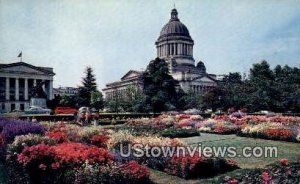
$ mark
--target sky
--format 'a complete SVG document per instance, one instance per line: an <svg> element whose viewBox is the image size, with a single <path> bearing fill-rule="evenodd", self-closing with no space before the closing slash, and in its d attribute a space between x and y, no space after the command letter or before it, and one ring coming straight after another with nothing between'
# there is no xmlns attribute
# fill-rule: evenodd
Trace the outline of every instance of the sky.
<svg viewBox="0 0 300 184"><path fill-rule="evenodd" d="M86 65L92 67L97 80L98 88L102 89L106 83L118 80L131 69L138 70L145 69L149 62L156 57L155 42L159 36L160 31L170 18L170 13L175 3L179 18L187 27L195 43L194 48L194 58L197 62L201 60L205 63L208 72L219 75L234 72L247 73L252 64L266 59L272 67L278 64L300 67L300 0L150 0L12 0L0 0L0 63L10 63L19 61L18 55L22 50L23 56L23 61L37 66L53 67L56 74L54 78L54 87L63 86L70 86L75 87L80 85Z"/></svg>

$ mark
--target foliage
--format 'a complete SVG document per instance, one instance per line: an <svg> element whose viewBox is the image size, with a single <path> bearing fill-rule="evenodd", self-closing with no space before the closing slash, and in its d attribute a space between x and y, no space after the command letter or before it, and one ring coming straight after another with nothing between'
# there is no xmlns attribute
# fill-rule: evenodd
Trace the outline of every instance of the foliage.
<svg viewBox="0 0 300 184"><path fill-rule="evenodd" d="M27 134L31 133L36 134L43 134L45 130L44 129L41 125L29 122L17 120L11 120L3 118L3 120L1 117L0 122L0 131L6 143L9 143L13 141L15 137L15 136Z"/></svg>
<svg viewBox="0 0 300 184"><path fill-rule="evenodd" d="M176 90L177 81L173 79L173 78L169 73L168 68L168 64L162 59L157 58L151 61L147 67L146 71L144 72L143 77L144 86L143 88L145 96L145 101L144 105L146 106L145 111L159 112L174 109L176 105L176 99L177 95Z"/></svg>
<svg viewBox="0 0 300 184"><path fill-rule="evenodd" d="M224 184L233 183L247 183L251 184L260 183L298 183L299 181L300 173L298 172L300 168L300 162L295 162L297 163L292 163L285 165L278 163L271 164L264 168L253 169L249 169L237 170L238 171L231 173L233 174L227 174L224 176L219 177L213 182L218 183Z"/></svg>
<svg viewBox="0 0 300 184"><path fill-rule="evenodd" d="M250 74L248 78L242 80L240 73L229 73L221 82L219 86L223 92L221 95L221 101L219 105L225 110L231 107L235 107L238 109L242 107L247 107L250 111L269 110L273 111L278 112L290 111L299 112L300 106L300 85L299 87L300 79L300 69L296 67L293 68L287 65L283 67L278 65L272 70L269 65L266 61L261 61L263 62L254 64L250 70ZM215 96L215 100L217 100L216 95Z"/></svg>
<svg viewBox="0 0 300 184"><path fill-rule="evenodd" d="M200 135L198 131L194 129L183 129L169 128L171 129L166 129L159 132L159 135L163 137L178 138L190 137L194 136L198 136Z"/></svg>
<svg viewBox="0 0 300 184"><path fill-rule="evenodd" d="M103 109L104 105L104 102L102 93L100 91L96 90L97 91L92 91L91 94L91 107L95 108L96 109Z"/></svg>
<svg viewBox="0 0 300 184"><path fill-rule="evenodd" d="M90 106L91 102L91 96L92 92L96 91L97 89L96 80L91 67L87 67L85 71L85 75L86 74L84 78L82 78L82 86L79 87L79 93L78 95L83 99L82 106Z"/></svg>
<svg viewBox="0 0 300 184"><path fill-rule="evenodd" d="M165 171L169 174L178 176L186 179L204 177L215 175L219 173L226 172L233 170L237 168L238 168L235 162L231 160L226 161L225 159L210 159L204 158L199 155L199 153L195 153L194 155L178 155L180 156L175 155L169 160L165 169Z"/></svg>
<svg viewBox="0 0 300 184"><path fill-rule="evenodd" d="M264 122L266 123L262 123L254 125L247 125L243 127L239 133L239 135L245 136L262 138L276 140L280 140L298 142L297 137L300 131L300 127L299 126L289 125L284 125L281 123L276 123Z"/></svg>

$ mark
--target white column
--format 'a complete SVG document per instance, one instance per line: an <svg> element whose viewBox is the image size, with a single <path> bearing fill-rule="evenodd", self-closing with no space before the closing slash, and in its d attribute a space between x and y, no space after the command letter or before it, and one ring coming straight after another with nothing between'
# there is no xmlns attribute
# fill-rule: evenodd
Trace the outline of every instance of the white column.
<svg viewBox="0 0 300 184"><path fill-rule="evenodd" d="M49 82L49 100L52 100L54 98L53 95L53 82L51 79Z"/></svg>
<svg viewBox="0 0 300 184"><path fill-rule="evenodd" d="M27 100L28 100L28 80L26 77L24 80L24 99Z"/></svg>
<svg viewBox="0 0 300 184"><path fill-rule="evenodd" d="M46 92L45 87L45 80L42 80L43 85L42 86L43 91Z"/></svg>
<svg viewBox="0 0 300 184"><path fill-rule="evenodd" d="M180 43L179 46L179 55L182 55L182 43Z"/></svg>
<svg viewBox="0 0 300 184"><path fill-rule="evenodd" d="M33 79L33 86L35 87L37 84L37 80L35 79Z"/></svg>
<svg viewBox="0 0 300 184"><path fill-rule="evenodd" d="M5 92L6 95L6 100L10 100L10 81L8 77L6 79L6 89L5 87L6 91L5 90L6 94Z"/></svg>
<svg viewBox="0 0 300 184"><path fill-rule="evenodd" d="M15 78L15 100L18 101L19 99L19 79L17 78Z"/></svg>

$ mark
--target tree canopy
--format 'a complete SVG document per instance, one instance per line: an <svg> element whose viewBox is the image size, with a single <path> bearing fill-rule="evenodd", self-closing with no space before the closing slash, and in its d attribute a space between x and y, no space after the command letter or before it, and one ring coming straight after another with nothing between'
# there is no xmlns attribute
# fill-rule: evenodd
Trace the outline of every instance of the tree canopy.
<svg viewBox="0 0 300 184"><path fill-rule="evenodd" d="M177 96L176 86L178 85L178 82L169 74L168 65L164 60L157 58L151 61L147 67L147 68L143 75L144 86L143 89L145 96L145 100L146 110L150 110L154 112L158 112L175 109L176 106Z"/></svg>

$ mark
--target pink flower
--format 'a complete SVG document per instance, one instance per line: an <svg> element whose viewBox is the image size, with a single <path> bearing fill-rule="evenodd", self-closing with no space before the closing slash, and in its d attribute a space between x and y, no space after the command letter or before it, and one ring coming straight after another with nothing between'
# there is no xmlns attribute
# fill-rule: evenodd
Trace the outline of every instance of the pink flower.
<svg viewBox="0 0 300 184"><path fill-rule="evenodd" d="M280 163L282 166L287 166L289 163L288 159L282 159L281 158Z"/></svg>
<svg viewBox="0 0 300 184"><path fill-rule="evenodd" d="M262 175L262 179L263 177L264 184L268 184L270 180L270 176L268 172L263 172Z"/></svg>
<svg viewBox="0 0 300 184"><path fill-rule="evenodd" d="M238 184L238 180L234 179L231 180L227 183L232 184Z"/></svg>
<svg viewBox="0 0 300 184"><path fill-rule="evenodd" d="M43 164L40 164L39 167L41 170L46 170L47 166Z"/></svg>

